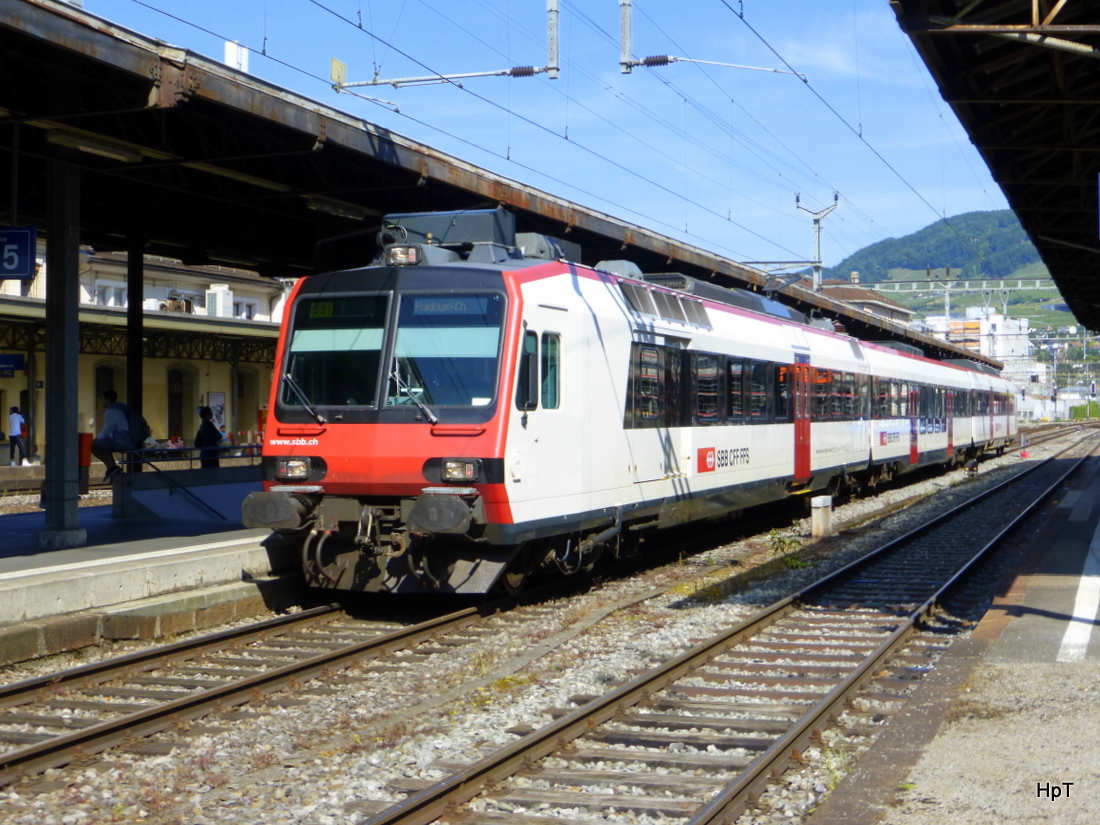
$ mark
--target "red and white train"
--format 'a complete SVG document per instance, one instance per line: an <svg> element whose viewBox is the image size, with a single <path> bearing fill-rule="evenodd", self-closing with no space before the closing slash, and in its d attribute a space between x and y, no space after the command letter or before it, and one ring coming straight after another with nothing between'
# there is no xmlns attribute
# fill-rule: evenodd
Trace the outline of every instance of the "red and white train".
<svg viewBox="0 0 1100 825"><path fill-rule="evenodd" d="M499 211L389 216L379 260L369 267L312 276L297 283L284 320L263 453L264 491L250 494L243 507L244 523L301 537L303 570L312 586L351 591L475 593L518 589L530 572L549 565L567 573L587 568L601 552L633 553L653 530L731 515L747 507L795 495L875 483L920 466L962 463L987 450L1004 450L1016 437L1015 390L1010 383L968 361L936 362L902 346L866 342L808 322L800 313L750 292L727 290L676 275L644 276L627 262L569 263L560 241L513 232L514 215Z"/></svg>

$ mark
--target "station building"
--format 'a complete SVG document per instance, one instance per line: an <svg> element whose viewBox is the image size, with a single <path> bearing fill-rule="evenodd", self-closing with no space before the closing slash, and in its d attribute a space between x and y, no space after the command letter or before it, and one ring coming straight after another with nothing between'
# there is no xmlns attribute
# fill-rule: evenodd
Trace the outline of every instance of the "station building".
<svg viewBox="0 0 1100 825"><path fill-rule="evenodd" d="M279 322L291 285L230 266L188 266L177 260L145 256L143 292L143 368L142 411L157 440L164 441L175 431L190 445L199 424L197 407L208 405L215 409L216 422L236 444L257 443L265 422ZM80 250L80 318L79 387L75 400L80 432L99 433L105 412L98 400L104 390L113 389L126 401L127 313L132 297L127 288L127 258L125 253L99 253L87 247ZM0 411L0 431L6 435L8 410L17 404L29 423L27 443L39 458L48 445L44 443L48 388L45 384L46 272L44 247L40 245L34 281L0 280Z"/></svg>

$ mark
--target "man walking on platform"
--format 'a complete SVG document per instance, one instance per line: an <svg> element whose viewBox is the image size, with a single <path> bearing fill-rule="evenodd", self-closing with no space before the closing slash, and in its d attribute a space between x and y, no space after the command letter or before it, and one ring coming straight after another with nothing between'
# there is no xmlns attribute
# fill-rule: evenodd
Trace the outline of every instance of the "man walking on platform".
<svg viewBox="0 0 1100 825"><path fill-rule="evenodd" d="M16 448L20 452L23 464L28 465L29 461L22 433L25 425L25 419L21 414L18 406L14 406L10 408L9 418L10 466L19 466L16 456Z"/></svg>

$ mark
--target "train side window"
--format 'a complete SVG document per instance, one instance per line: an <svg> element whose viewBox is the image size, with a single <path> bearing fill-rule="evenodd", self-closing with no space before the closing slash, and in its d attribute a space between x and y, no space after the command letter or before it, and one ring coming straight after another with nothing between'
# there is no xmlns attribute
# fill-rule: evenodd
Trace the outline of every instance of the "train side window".
<svg viewBox="0 0 1100 825"><path fill-rule="evenodd" d="M855 374L856 412L855 410L857 420L866 420L872 418L872 404L870 376L863 374Z"/></svg>
<svg viewBox="0 0 1100 825"><path fill-rule="evenodd" d="M717 355L702 353L696 353L694 360L695 395L694 400L695 423L705 425L718 423L720 419L720 386L719 359Z"/></svg>
<svg viewBox="0 0 1100 825"><path fill-rule="evenodd" d="M892 386L892 417L897 418L904 418L909 416L908 405L909 392L907 384L903 382L891 382Z"/></svg>
<svg viewBox="0 0 1100 825"><path fill-rule="evenodd" d="M740 359L731 358L727 363L727 399L728 403L727 414L727 420L737 424L743 422L745 416L744 399L744 362Z"/></svg>
<svg viewBox="0 0 1100 825"><path fill-rule="evenodd" d="M768 401L769 395L769 384L771 363L751 360L749 376L749 417L752 422L757 423L767 421L769 417Z"/></svg>
<svg viewBox="0 0 1100 825"><path fill-rule="evenodd" d="M683 353L680 349L662 348L664 393L662 401L662 417L661 426L683 426L687 415L683 401L686 380L682 380L682 376L685 372Z"/></svg>
<svg viewBox="0 0 1100 825"><path fill-rule="evenodd" d="M926 385L920 385L917 392L918 396L918 408L915 415L920 418L919 433L924 434L931 432L930 423L932 405L931 390L932 388Z"/></svg>
<svg viewBox="0 0 1100 825"><path fill-rule="evenodd" d="M812 420L826 420L830 415L829 400L832 389L831 372L827 369L814 367L813 384L812 410L811 414Z"/></svg>
<svg viewBox="0 0 1100 825"><path fill-rule="evenodd" d="M856 397L855 374L848 372L843 372L841 375L841 384L839 396L838 417L843 420L853 420L856 416Z"/></svg>
<svg viewBox="0 0 1100 825"><path fill-rule="evenodd" d="M636 408L636 415L641 422L658 422L661 416L661 376L659 352L656 347L640 347L639 362L637 373Z"/></svg>
<svg viewBox="0 0 1100 825"><path fill-rule="evenodd" d="M561 375L561 350L560 335L556 333L543 333L542 338L541 371L541 402L544 409L558 409L560 405Z"/></svg>
<svg viewBox="0 0 1100 825"><path fill-rule="evenodd" d="M630 429L653 428L678 425L680 421L681 399L681 352L651 345L634 343L631 354L631 372L624 421L624 426Z"/></svg>
<svg viewBox="0 0 1100 825"><path fill-rule="evenodd" d="M790 419L791 411L791 400L793 392L793 372L789 364L776 364L774 372L775 376L774 397L774 419L778 421L786 421Z"/></svg>
<svg viewBox="0 0 1100 825"><path fill-rule="evenodd" d="M538 408L538 333L527 331L524 336L517 370L516 407L522 410L533 410Z"/></svg>

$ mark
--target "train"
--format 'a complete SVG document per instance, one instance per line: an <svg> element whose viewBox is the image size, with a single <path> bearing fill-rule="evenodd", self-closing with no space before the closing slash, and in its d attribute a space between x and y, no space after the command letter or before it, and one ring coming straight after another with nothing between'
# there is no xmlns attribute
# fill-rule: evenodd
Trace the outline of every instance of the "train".
<svg viewBox="0 0 1100 825"><path fill-rule="evenodd" d="M519 591L535 572L570 575L591 568L601 556L631 556L666 528L731 518L766 502L869 488L919 467L958 465L1011 446L1017 435L1014 386L994 371L970 359L934 360L909 344L861 340L757 292L723 287L674 272L644 273L629 260L583 265L573 242L515 230L515 214L499 208L448 213L413 213L385 216L371 265L301 278L292 290L282 324L261 460L264 487L243 501L242 521L300 542L302 572L311 587L349 592L478 594Z"/></svg>

